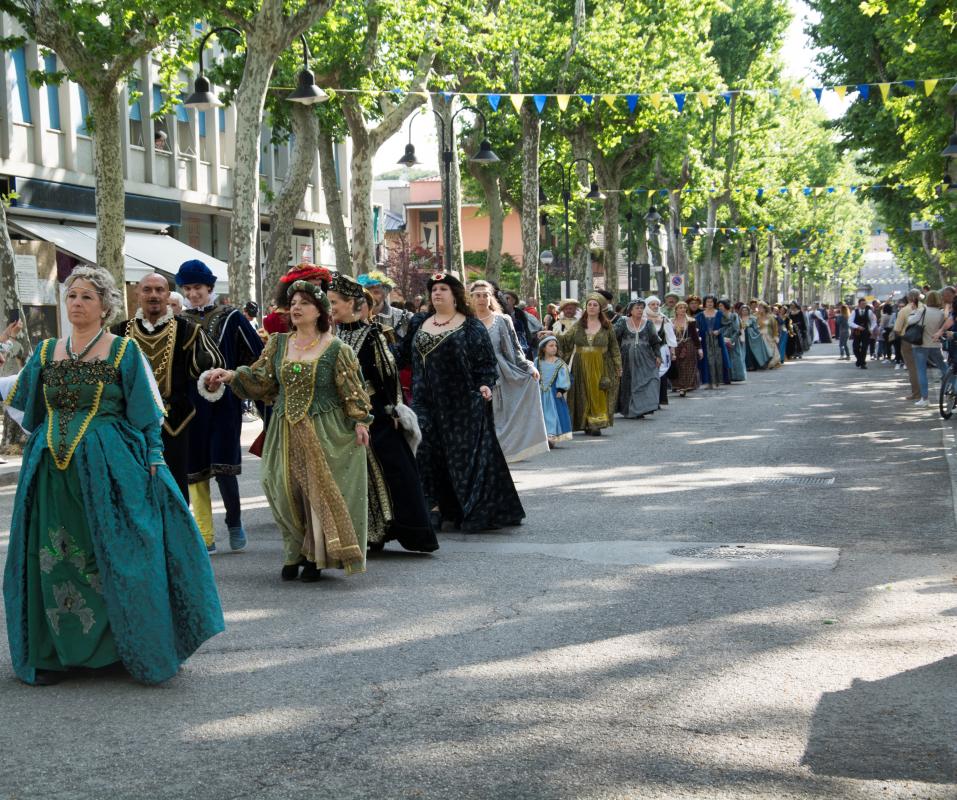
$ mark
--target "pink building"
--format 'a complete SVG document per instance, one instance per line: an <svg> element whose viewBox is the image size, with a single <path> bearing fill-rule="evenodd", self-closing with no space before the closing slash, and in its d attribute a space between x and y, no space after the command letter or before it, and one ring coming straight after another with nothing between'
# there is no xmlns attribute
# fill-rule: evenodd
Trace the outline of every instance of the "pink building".
<svg viewBox="0 0 957 800"><path fill-rule="evenodd" d="M410 245L424 247L433 251L442 244L443 229L442 214L442 183L439 177L411 181L409 185L409 202L405 204L407 229ZM462 203L460 224L464 251L484 251L488 249L489 229L489 217L481 211L480 203L467 200ZM503 228L503 253L507 253L520 263L522 258L522 248L520 218L517 212L510 210L505 217Z"/></svg>

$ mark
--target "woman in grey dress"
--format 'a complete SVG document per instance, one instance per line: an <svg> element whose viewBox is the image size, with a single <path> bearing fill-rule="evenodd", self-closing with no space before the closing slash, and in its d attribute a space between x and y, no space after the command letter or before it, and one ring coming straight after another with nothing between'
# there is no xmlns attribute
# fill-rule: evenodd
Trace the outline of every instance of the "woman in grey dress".
<svg viewBox="0 0 957 800"><path fill-rule="evenodd" d="M627 418L641 418L659 409L659 366L661 362L660 350L662 343L652 323L644 316L645 300L634 300L627 306L626 313L615 322L615 331L621 353L623 370L619 390L617 411Z"/></svg>
<svg viewBox="0 0 957 800"><path fill-rule="evenodd" d="M507 462L517 462L549 451L548 438L540 395L539 374L533 363L525 357L511 318L502 313L491 285L485 281L477 281L470 286L471 300L476 316L486 327L496 356L498 380L492 390L492 403L496 434Z"/></svg>

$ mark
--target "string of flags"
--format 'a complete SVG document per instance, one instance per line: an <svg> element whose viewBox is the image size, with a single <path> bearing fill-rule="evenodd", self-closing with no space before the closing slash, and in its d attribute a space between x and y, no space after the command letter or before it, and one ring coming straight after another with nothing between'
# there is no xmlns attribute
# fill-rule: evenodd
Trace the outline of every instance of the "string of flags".
<svg viewBox="0 0 957 800"><path fill-rule="evenodd" d="M867 229L863 228L849 229L819 228L810 228L790 229L784 232L791 234L799 234L803 236L814 235L837 235L852 234L876 236L887 234L922 233L923 231L910 229L902 227L894 228L875 228ZM686 235L690 232L694 232L698 235L709 233L736 234L746 232L762 232L780 233L784 230L770 224L758 226L718 226L711 228L703 226L680 226L681 235Z"/></svg>
<svg viewBox="0 0 957 800"><path fill-rule="evenodd" d="M731 190L734 194L753 193L759 199L767 196L801 194L807 197L815 197L847 193L853 195L870 191L885 190L897 191L911 187L903 183L890 184L865 184L814 186L791 185L785 186L775 186L735 187ZM652 188L638 187L630 189L600 189L603 194L617 193L626 196L646 197L650 199L654 197L668 198L670 195L678 193L688 194L705 191L712 194L722 191L718 186L710 186L705 189L692 186L686 186L682 188Z"/></svg>
<svg viewBox="0 0 957 800"><path fill-rule="evenodd" d="M494 112L511 105L518 113L529 98L540 115L551 100L561 112L565 112L573 102L589 108L601 102L612 108L618 108L623 100L630 114L635 113L640 103L647 103L656 110L671 105L682 114L691 102L697 102L704 110L721 101L729 105L735 96L788 96L796 100L810 93L819 105L827 92L837 96L842 102L851 98L865 102L878 95L885 103L893 96L931 96L939 86L957 80L954 76L946 77L811 87L796 85L783 88L778 87L717 90L579 93L512 93L433 91L410 91L399 88L392 89L391 93L396 95L417 94L427 99L441 98L447 103L459 97L473 106L477 106L481 97ZM336 89L329 92L383 94L379 89Z"/></svg>

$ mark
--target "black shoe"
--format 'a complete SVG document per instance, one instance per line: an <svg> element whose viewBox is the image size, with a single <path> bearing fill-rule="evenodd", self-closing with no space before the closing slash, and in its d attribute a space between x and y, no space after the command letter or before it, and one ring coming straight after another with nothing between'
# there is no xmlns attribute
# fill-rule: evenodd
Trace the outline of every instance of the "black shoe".
<svg viewBox="0 0 957 800"><path fill-rule="evenodd" d="M368 548L369 552L377 553L384 551L385 541L380 541L378 542L368 542Z"/></svg>
<svg viewBox="0 0 957 800"><path fill-rule="evenodd" d="M286 581L291 581L297 579L299 575L300 564L294 564L292 565L284 565L281 571L281 580Z"/></svg>
<svg viewBox="0 0 957 800"><path fill-rule="evenodd" d="M52 686L58 684L67 678L68 673L64 671L52 670L46 670L36 669L35 674L34 685L39 686Z"/></svg>
<svg viewBox="0 0 957 800"><path fill-rule="evenodd" d="M319 580L321 575L321 570L319 570L314 562L307 561L302 569L300 577L300 581L305 582L315 582Z"/></svg>

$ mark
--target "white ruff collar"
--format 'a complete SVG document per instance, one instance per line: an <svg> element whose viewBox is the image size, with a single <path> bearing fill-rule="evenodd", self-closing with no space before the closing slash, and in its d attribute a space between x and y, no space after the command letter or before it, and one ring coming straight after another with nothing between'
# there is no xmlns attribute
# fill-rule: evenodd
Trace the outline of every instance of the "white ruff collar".
<svg viewBox="0 0 957 800"><path fill-rule="evenodd" d="M153 333L159 328L173 319L174 315L172 311L168 308L167 312L154 323L152 323L144 317L142 308L138 308L134 317L140 321L145 330L149 333Z"/></svg>

